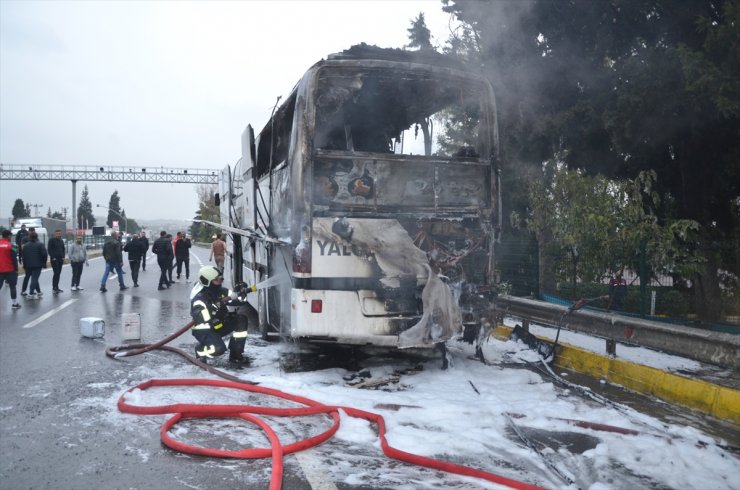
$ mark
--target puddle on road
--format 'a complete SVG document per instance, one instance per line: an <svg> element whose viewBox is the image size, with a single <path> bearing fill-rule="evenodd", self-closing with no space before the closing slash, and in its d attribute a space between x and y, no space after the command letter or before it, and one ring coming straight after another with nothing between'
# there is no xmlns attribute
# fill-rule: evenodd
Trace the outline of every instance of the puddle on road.
<svg viewBox="0 0 740 490"><path fill-rule="evenodd" d="M581 454L596 447L600 442L599 438L586 434L576 432L564 431L554 431L522 426L518 425L518 429L540 450L546 448L550 448L556 452L564 448L572 454ZM516 432L512 429L506 427L507 437L512 440L519 440Z"/></svg>

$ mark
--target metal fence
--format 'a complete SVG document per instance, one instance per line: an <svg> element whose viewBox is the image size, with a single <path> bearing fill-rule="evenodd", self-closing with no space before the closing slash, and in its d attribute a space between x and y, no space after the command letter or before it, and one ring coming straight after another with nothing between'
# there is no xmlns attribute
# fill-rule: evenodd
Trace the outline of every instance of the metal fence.
<svg viewBox="0 0 740 490"><path fill-rule="evenodd" d="M515 296L529 297L570 304L581 298L586 298L594 308L610 309L609 284L611 273L606 267L602 277L597 280L585 280L568 273L562 273L554 286L546 287L541 277L537 241L526 236L510 236L503 238L497 249L496 259L501 286L501 292ZM691 278L651 273L655 268L645 261L645 256L635 256L635 270L627 269L622 272L627 284L626 298L620 312L646 317L664 317L682 321L697 322L695 298ZM740 290L738 277L725 270L721 287L722 295L723 323L740 325ZM735 270L740 270L740 264L734 264Z"/></svg>
<svg viewBox="0 0 740 490"><path fill-rule="evenodd" d="M101 250L105 242L109 237L105 235L80 235L79 238L81 238L83 244L88 251L93 250ZM70 234L63 236L66 248L68 249L75 239L74 235Z"/></svg>

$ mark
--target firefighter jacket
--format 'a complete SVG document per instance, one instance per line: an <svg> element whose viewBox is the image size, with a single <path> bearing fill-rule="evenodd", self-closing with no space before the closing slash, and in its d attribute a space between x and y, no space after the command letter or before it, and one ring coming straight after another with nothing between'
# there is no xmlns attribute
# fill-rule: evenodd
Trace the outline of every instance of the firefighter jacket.
<svg viewBox="0 0 740 490"><path fill-rule="evenodd" d="M233 301L237 295L230 290L223 287L216 288L210 287L204 287L192 298L191 305L191 315L193 319L193 330L212 330L217 333L224 325L225 318L228 313L227 304L241 304ZM228 297L231 301L226 301Z"/></svg>
<svg viewBox="0 0 740 490"><path fill-rule="evenodd" d="M18 272L18 264L16 251L16 247L8 240L0 239L0 273L14 272Z"/></svg>

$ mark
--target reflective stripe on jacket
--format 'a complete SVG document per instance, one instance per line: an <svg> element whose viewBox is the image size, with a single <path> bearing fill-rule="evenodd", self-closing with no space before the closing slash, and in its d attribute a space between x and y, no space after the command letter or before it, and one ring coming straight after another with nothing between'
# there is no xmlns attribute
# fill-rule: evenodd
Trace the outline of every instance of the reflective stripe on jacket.
<svg viewBox="0 0 740 490"><path fill-rule="evenodd" d="M191 304L191 315L194 323L193 330L201 330L212 329L216 332L223 327L223 319L227 312L226 306L222 304L221 300L230 296L232 292L228 289L223 287L215 290L204 286L192 299Z"/></svg>

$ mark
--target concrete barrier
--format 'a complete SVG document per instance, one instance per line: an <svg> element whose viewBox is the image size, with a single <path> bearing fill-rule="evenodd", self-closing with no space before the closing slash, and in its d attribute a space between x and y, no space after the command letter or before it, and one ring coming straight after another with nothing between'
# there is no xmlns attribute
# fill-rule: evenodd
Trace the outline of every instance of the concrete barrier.
<svg viewBox="0 0 740 490"><path fill-rule="evenodd" d="M736 424L740 423L740 392L730 387L722 386L702 380L695 379L627 361L597 354L568 344L559 344L555 359L555 365L561 368L570 369L600 379L604 379L636 392L652 395L667 402L703 412L724 420L731 421ZM493 331L494 336L502 340L508 339L512 331L510 327L499 325Z"/></svg>

